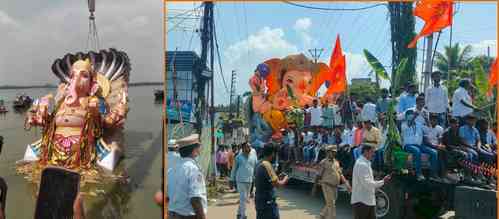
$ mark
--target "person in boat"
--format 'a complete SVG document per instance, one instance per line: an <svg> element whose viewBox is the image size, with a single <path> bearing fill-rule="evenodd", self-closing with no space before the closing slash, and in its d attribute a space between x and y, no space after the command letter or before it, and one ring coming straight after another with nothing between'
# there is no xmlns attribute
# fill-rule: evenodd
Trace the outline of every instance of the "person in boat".
<svg viewBox="0 0 499 219"><path fill-rule="evenodd" d="M117 149L114 147L115 141L113 133L123 128L127 112L126 89L117 95L117 103L112 107L108 107L104 99L109 93L109 80L95 71L89 59L84 60L80 59L71 64L69 81L60 85L57 96L48 95L40 99L28 115L27 122L28 126L44 126L42 139L28 146L24 159L26 161L36 161L43 166L52 165L72 169L95 169L97 164L105 169L112 170L118 158L114 157L109 158L109 155L115 155ZM55 98L55 105L53 111L49 113L49 107Z"/></svg>
<svg viewBox="0 0 499 219"><path fill-rule="evenodd" d="M0 112L5 111L6 111L6 108L4 104L4 100L2 99L0 99Z"/></svg>

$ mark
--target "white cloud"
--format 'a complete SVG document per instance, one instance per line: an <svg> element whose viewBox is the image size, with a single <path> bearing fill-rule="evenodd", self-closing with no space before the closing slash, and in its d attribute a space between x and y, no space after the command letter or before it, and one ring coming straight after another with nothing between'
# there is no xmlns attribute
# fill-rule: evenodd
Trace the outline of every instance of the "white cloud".
<svg viewBox="0 0 499 219"><path fill-rule="evenodd" d="M312 27L312 22L310 18L306 17L307 18L301 18L297 20L296 21L293 27L293 28L297 33L300 37L302 41L302 45L304 50L308 49L312 46L313 40L314 39L310 36L310 32L309 32L311 25Z"/></svg>
<svg viewBox="0 0 499 219"><path fill-rule="evenodd" d="M490 55L493 57L495 57L497 53L497 40L485 40L475 43L471 43L472 49L471 55L473 56L480 55L487 55L487 48L490 47Z"/></svg>
<svg viewBox="0 0 499 219"><path fill-rule="evenodd" d="M228 86L230 86L230 74L232 70L236 70L237 74L237 91L239 95L249 90L248 81L257 65L270 58L284 58L285 56L298 53L297 47L289 42L285 37L284 29L278 28L263 27L262 29L251 35L246 39L235 43L227 47L223 52L223 62L224 76ZM228 93L226 94L224 86L219 74L220 73L215 73L215 87L219 88L219 92L215 92L215 99L217 103L227 103L229 99ZM218 67L214 70L218 71Z"/></svg>
<svg viewBox="0 0 499 219"><path fill-rule="evenodd" d="M17 22L12 18L5 12L1 10L0 11L0 27L3 26L17 26Z"/></svg>
<svg viewBox="0 0 499 219"><path fill-rule="evenodd" d="M312 24L312 22L310 18L299 18L295 23L293 28L298 31L308 31L309 29Z"/></svg>
<svg viewBox="0 0 499 219"><path fill-rule="evenodd" d="M349 81L354 78L365 78L369 77L369 73L371 69L365 58L362 54L353 53L345 51L342 53L344 53L346 61L346 65L347 69L346 68L347 80ZM320 59L320 61L325 63L329 65L329 62L331 54L329 53L325 53Z"/></svg>

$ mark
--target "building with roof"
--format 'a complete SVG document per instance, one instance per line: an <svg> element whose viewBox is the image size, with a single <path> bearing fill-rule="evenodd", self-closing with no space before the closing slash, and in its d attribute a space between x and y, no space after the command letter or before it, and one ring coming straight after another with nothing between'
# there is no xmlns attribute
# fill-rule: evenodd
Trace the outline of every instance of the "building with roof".
<svg viewBox="0 0 499 219"><path fill-rule="evenodd" d="M167 82L167 97L168 117L173 120L181 120L178 114L179 108L184 121L195 121L193 114L199 106L199 103L206 102L206 101L197 99L203 95L199 95L202 91L205 95L207 93L207 88L206 83L211 79L212 75L211 71L206 66L202 66L202 60L194 51L167 51L166 56Z"/></svg>

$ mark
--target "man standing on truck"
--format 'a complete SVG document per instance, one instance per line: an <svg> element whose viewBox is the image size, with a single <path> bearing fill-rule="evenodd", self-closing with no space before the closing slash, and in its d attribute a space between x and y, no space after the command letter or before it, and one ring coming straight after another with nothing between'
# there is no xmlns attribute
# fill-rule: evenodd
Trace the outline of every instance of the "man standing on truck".
<svg viewBox="0 0 499 219"><path fill-rule="evenodd" d="M320 128L322 124L322 109L319 105L319 102L317 98L313 100L313 106L314 107L310 108L310 114L311 118L310 121L310 125L314 130L316 133L318 130L318 128Z"/></svg>
<svg viewBox="0 0 499 219"><path fill-rule="evenodd" d="M279 186L283 186L288 183L288 178L289 177L285 176L281 179L279 179L272 167L272 163L274 158L275 148L271 145L266 145L263 149L263 158L261 162L257 165L255 172L255 185L256 189L255 200L255 204L257 216L256 219L279 219L279 212L276 200L276 194L275 187Z"/></svg>
<svg viewBox="0 0 499 219"><path fill-rule="evenodd" d="M337 196L337 186L342 183L345 183L349 192L351 192L351 188L348 182L344 176L343 176L339 162L335 158L337 150L337 145L329 145L326 147L327 157L320 162L319 167L319 173L316 178L314 184L314 191L320 182L323 193L325 201L325 205L322 210L320 215L322 219L336 219L336 208L335 204Z"/></svg>
<svg viewBox="0 0 499 219"><path fill-rule="evenodd" d="M364 145L362 148L362 154L356 161L353 169L352 184L352 188L351 203L353 206L354 219L375 219L375 208L376 204L375 197L375 190L381 187L385 184L388 183L391 178L390 174L386 176L382 179L384 180L376 181L374 179L373 172L371 166L371 160L373 159L375 152L375 148L370 145Z"/></svg>
<svg viewBox="0 0 499 219"><path fill-rule="evenodd" d="M438 123L442 128L446 127L447 119L447 112L449 108L448 92L446 87L440 83L441 79L441 71L434 71L431 75L433 82L433 86L427 88L425 92L425 105L427 108L429 113L436 114L438 119Z"/></svg>

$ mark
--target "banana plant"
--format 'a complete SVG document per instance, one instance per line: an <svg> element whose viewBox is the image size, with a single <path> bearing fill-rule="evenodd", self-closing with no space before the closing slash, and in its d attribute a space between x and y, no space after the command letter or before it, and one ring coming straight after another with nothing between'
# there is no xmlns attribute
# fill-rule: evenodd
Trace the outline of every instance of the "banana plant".
<svg viewBox="0 0 499 219"><path fill-rule="evenodd" d="M367 61L373 69L374 71L378 77L386 80L390 80L385 68L384 67L375 56L371 54L368 50L364 49L364 51L363 49L364 55Z"/></svg>
<svg viewBox="0 0 499 219"><path fill-rule="evenodd" d="M401 75L406 71L408 59L407 58L403 58L400 62L398 66L396 67L395 74L392 76L395 78L390 78L386 70L379 60L367 50L365 49L363 50L365 58L370 65L377 76L380 78L390 81L393 90L395 91L399 89Z"/></svg>

